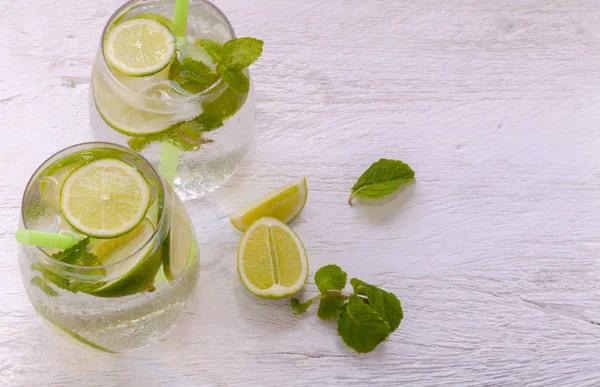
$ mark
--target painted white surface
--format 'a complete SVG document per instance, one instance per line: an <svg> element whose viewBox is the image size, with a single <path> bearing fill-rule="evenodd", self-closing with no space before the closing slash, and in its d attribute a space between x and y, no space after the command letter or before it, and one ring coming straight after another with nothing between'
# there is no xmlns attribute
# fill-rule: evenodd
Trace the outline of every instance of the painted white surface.
<svg viewBox="0 0 600 387"><path fill-rule="evenodd" d="M304 385L377 386L591 386L600 384L600 316L600 226L600 5L597 0L446 0L303 0L218 1L240 35L258 36L266 41L265 55L253 69L258 95L257 127L251 151L232 180L217 192L188 204L201 244L202 275L197 295L186 316L169 336L147 349L117 357L81 349L55 336L34 313L21 286L14 235L22 190L32 171L50 154L68 145L92 139L88 124L87 97L90 68L102 26L121 0L0 0L0 43L0 220L0 386L300 386ZM313 313L295 318L285 301L258 300L243 289L235 269L235 251L241 235L228 224L227 216L254 198L304 174L309 178L309 202L294 227L308 248L312 274L323 265L336 262L351 274L395 292L403 302L405 318L399 330L373 353L360 356L345 347L332 324L323 323ZM349 188L370 163L383 156L405 160L416 170L418 182L382 205L346 205ZM304 296L317 293L311 277Z"/></svg>

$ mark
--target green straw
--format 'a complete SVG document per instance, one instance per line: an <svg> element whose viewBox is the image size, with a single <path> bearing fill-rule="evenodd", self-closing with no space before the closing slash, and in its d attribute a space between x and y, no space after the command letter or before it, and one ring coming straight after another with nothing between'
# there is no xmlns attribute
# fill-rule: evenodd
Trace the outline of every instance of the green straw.
<svg viewBox="0 0 600 387"><path fill-rule="evenodd" d="M44 232L32 230L20 229L16 232L16 240L21 244L62 249L67 249L77 243L79 239L72 235L66 234L61 234Z"/></svg>
<svg viewBox="0 0 600 387"><path fill-rule="evenodd" d="M173 23L173 29L176 37L186 37L186 30L188 11L188 0L176 0Z"/></svg>
<svg viewBox="0 0 600 387"><path fill-rule="evenodd" d="M161 144L161 150L159 171L172 187L176 172L179 162L179 157L180 153L179 149L167 141L166 141ZM186 43L186 31L188 12L188 0L176 0L173 22L173 28L175 35L177 38L177 46L179 50Z"/></svg>

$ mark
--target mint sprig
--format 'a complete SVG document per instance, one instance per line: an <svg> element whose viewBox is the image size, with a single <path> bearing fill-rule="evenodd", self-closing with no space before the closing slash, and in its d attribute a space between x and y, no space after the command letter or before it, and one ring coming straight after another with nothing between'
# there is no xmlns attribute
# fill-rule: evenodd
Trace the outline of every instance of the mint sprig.
<svg viewBox="0 0 600 387"><path fill-rule="evenodd" d="M388 337L400 324L403 317L403 313L400 300L393 294L355 278L351 279L350 282L354 290L354 294L346 294L342 292L347 282L347 274L338 265L328 265L319 269L315 275L315 282L321 294L320 294L305 302L292 298L291 305L296 314L303 314L314 302L319 301L318 316L324 320L338 319L338 333L346 344L360 353L370 352Z"/></svg>
<svg viewBox="0 0 600 387"><path fill-rule="evenodd" d="M45 265L40 262L31 265L31 269L39 272L43 277L35 277L30 281L33 285L38 287L48 295L52 295L56 292L49 285L50 282L59 288L75 293L79 291L86 292L102 284L100 283L86 283L68 279L50 269ZM98 258L87 250L90 242L90 238L85 238L69 248L52 255L53 258L64 263L76 266L87 267L101 266L102 264ZM101 268L88 270L87 274L94 275L102 275L106 274L105 270ZM70 271L67 267L59 270Z"/></svg>
<svg viewBox="0 0 600 387"><path fill-rule="evenodd" d="M382 159L372 164L360 177L356 183L352 188L348 203L352 206L352 201L355 196L364 198L377 199L388 195L394 192L402 185L409 182L414 181L415 172L407 164L399 160Z"/></svg>
<svg viewBox="0 0 600 387"><path fill-rule="evenodd" d="M128 142L129 148L139 152L154 143L167 141L183 151L195 151L202 145L213 141L203 138L204 134L223 126L226 119L235 114L245 103L250 86L250 81L243 71L259 58L263 49L263 41L247 37L231 39L223 45L215 41L207 39L199 39L194 42L197 46L202 47L211 58L213 62L208 64L194 58L186 57L181 61L177 60L173 62L170 71L170 78L178 83L182 87L192 93L199 93L206 90L221 78L227 87L219 87L207 91L208 95L219 93L215 98L207 98L208 102L202 104L202 114L187 121L174 124L162 132L149 134L131 136Z"/></svg>

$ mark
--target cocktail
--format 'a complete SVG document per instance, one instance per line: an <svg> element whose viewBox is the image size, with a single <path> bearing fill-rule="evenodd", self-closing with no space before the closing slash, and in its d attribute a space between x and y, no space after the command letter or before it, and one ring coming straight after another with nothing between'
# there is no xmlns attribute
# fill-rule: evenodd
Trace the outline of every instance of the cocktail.
<svg viewBox="0 0 600 387"><path fill-rule="evenodd" d="M27 294L35 309L55 330L64 336L91 347L108 352L124 352L142 347L164 336L180 317L193 297L198 277L198 248L192 224L184 207L177 196L148 162L138 154L120 146L107 143L85 143L62 150L45 161L32 176L25 190L22 203L21 228L17 233L17 239L21 244L19 258L22 277Z"/></svg>
<svg viewBox="0 0 600 387"><path fill-rule="evenodd" d="M222 185L235 171L247 149L253 129L255 116L255 101L248 68L262 53L262 41L251 38L236 38L233 28L223 13L210 2L201 0L148 0L134 0L127 3L115 12L106 24L93 67L90 91L90 121L95 136L98 140L119 143L139 152L155 165L183 200L193 199Z"/></svg>

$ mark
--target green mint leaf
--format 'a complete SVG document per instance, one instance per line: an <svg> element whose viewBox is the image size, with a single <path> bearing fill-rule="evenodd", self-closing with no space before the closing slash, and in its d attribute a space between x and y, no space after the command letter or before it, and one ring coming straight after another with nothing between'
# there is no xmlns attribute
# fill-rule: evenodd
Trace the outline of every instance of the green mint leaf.
<svg viewBox="0 0 600 387"><path fill-rule="evenodd" d="M62 289L71 291L69 287L69 281L61 276L51 271L40 263L36 263L31 265L31 270L40 272L45 280L53 284Z"/></svg>
<svg viewBox="0 0 600 387"><path fill-rule="evenodd" d="M303 303L299 300L295 298L291 298L291 306L294 311L295 314L298 315L303 314L312 304L318 297L309 300Z"/></svg>
<svg viewBox="0 0 600 387"><path fill-rule="evenodd" d="M381 159L374 163L361 175L356 184L352 187L350 196L348 201L351 206L352 201L355 196L374 199L381 198L396 191L401 185L414 180L415 173L408 165L398 160Z"/></svg>
<svg viewBox="0 0 600 387"><path fill-rule="evenodd" d="M239 71L249 66L257 60L262 54L264 42L255 38L245 37L230 40L223 45L222 56L220 63L231 70L235 70Z"/></svg>
<svg viewBox="0 0 600 387"><path fill-rule="evenodd" d="M90 238L85 238L71 247L53 255L52 257L65 263L68 264L85 267L101 266L102 264L95 255L87 251L88 246L90 242ZM86 273L92 275L100 275L105 274L105 269L97 269Z"/></svg>
<svg viewBox="0 0 600 387"><path fill-rule="evenodd" d="M54 297L58 296L60 294L50 286L48 284L44 278L35 276L30 280L31 284L38 287L39 288L45 293L49 296Z"/></svg>
<svg viewBox="0 0 600 387"><path fill-rule="evenodd" d="M389 325L392 332L396 330L400 324L403 317L403 312L400 300L392 293L383 290L375 286L366 283L355 278L352 278L350 282L356 294L366 296L368 299L369 306L375 310Z"/></svg>
<svg viewBox="0 0 600 387"><path fill-rule="evenodd" d="M320 301L320 303L317 314L321 319L326 320L338 318L343 312L345 308L345 298L338 296L323 296Z"/></svg>
<svg viewBox="0 0 600 387"><path fill-rule="evenodd" d="M213 70L207 65L200 61L190 58L185 58L181 64L184 70L191 72L197 76L201 76L206 75L213 73Z"/></svg>
<svg viewBox="0 0 600 387"><path fill-rule="evenodd" d="M250 86L250 82L247 76L240 70L234 70L229 68L222 65L218 65L217 70L222 79L229 85L229 87L240 93L248 93Z"/></svg>
<svg viewBox="0 0 600 387"><path fill-rule="evenodd" d="M320 268L315 274L314 278L317 286L321 294L325 294L329 291L340 291L346 286L347 278L347 274L339 266L335 265L327 265Z"/></svg>
<svg viewBox="0 0 600 387"><path fill-rule="evenodd" d="M351 295L345 309L341 315L338 324L338 333L342 338L345 343L359 353L366 353L372 351L375 347L386 339L391 331L389 325L373 308L366 304L362 299L355 295Z"/></svg>
<svg viewBox="0 0 600 387"><path fill-rule="evenodd" d="M221 62L221 58L222 54L223 46L219 43L213 40L205 39L200 39L195 41L195 43L204 49L216 64L217 63Z"/></svg>
<svg viewBox="0 0 600 387"><path fill-rule="evenodd" d="M53 254L52 257L58 260L68 264L73 264L84 255L87 254L87 248L90 242L90 238L85 238L78 242L74 245L69 248L64 250L61 252Z"/></svg>

